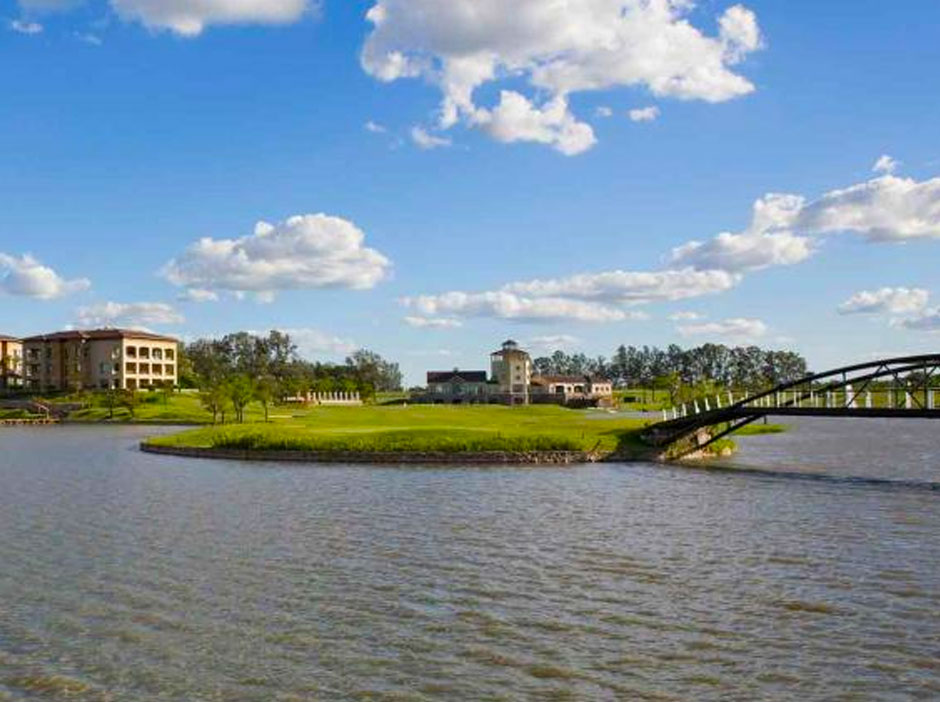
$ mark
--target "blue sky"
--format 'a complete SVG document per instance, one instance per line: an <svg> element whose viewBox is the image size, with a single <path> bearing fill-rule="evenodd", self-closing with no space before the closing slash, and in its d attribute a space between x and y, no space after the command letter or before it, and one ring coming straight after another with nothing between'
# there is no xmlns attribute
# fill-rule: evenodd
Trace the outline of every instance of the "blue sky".
<svg viewBox="0 0 940 702"><path fill-rule="evenodd" d="M318 5L300 0L5 1L0 6L0 155L0 333L33 334L70 325L138 325L187 337L238 330L292 329L309 356L338 359L351 347L364 345L400 362L413 383L429 368L482 366L491 347L510 335L539 351L556 346L607 356L619 344L753 343L798 349L818 368L872 355L936 349L940 327L940 4L927 0L890 3L826 2L702 2L693 8L663 0L578 0L554 11L538 0L520 0L517 15L508 18L497 0L324 0ZM765 217L752 221L752 207L760 199Z"/></svg>

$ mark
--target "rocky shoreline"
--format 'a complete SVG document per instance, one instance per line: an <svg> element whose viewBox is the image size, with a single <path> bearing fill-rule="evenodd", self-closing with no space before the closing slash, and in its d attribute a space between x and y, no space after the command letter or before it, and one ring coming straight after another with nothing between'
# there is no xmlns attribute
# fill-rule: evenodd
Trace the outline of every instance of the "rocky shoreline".
<svg viewBox="0 0 940 702"><path fill-rule="evenodd" d="M367 452L335 452L223 449L199 447L181 447L156 445L145 441L140 444L141 450L148 453L193 458L303 463L362 464L413 464L508 465L573 465L625 459L617 459L611 452L567 451L506 452L401 452L389 453Z"/></svg>

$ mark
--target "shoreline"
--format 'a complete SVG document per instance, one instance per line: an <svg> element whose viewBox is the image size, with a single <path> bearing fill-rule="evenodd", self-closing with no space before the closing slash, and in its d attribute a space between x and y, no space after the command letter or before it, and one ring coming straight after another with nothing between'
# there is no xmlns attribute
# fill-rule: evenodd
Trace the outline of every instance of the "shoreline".
<svg viewBox="0 0 940 702"><path fill-rule="evenodd" d="M655 460L655 457L617 456L615 452L569 451L542 451L520 452L501 451L485 452L344 452L287 450L261 450L168 446L142 441L138 446L144 453L190 458L294 463L343 464L351 463L384 465L457 464L490 465L581 465L605 462L646 461Z"/></svg>

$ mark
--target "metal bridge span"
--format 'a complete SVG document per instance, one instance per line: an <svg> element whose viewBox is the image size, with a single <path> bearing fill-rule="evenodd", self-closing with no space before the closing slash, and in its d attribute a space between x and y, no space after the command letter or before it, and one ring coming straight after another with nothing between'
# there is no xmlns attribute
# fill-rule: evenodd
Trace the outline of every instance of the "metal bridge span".
<svg viewBox="0 0 940 702"><path fill-rule="evenodd" d="M695 438L688 452L700 450L757 420L769 416L850 417L879 418L921 418L940 419L940 353L886 359L843 367L811 375L758 394L736 398L731 394L703 398L665 412L663 420L644 430L643 437L648 444L664 448L690 438Z"/></svg>

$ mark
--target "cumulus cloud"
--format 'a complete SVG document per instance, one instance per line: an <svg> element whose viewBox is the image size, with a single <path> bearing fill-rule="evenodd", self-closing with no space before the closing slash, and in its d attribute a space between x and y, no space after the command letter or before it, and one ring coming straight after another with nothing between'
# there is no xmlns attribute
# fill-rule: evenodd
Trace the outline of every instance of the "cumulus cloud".
<svg viewBox="0 0 940 702"><path fill-rule="evenodd" d="M589 149L597 142L591 125L577 121L569 111L567 101L560 96L538 108L524 96L514 91L503 91L498 105L492 112L481 108L475 116L475 122L481 125L496 140L505 143L523 141L547 144L566 155L576 155Z"/></svg>
<svg viewBox="0 0 940 702"><path fill-rule="evenodd" d="M36 35L42 33L44 29L43 25L34 21L16 19L11 21L9 24L10 29L14 32L26 35Z"/></svg>
<svg viewBox="0 0 940 702"><path fill-rule="evenodd" d="M407 325L417 328L423 328L442 329L457 328L462 326L462 322L457 319L442 317L405 316L404 320Z"/></svg>
<svg viewBox="0 0 940 702"><path fill-rule="evenodd" d="M672 321L695 321L703 318L703 315L695 312L687 311L679 311L669 315L668 319Z"/></svg>
<svg viewBox="0 0 940 702"><path fill-rule="evenodd" d="M10 295L46 299L53 299L90 288L90 281L84 278L72 280L64 279L50 267L44 265L28 253L18 257L0 252L0 292Z"/></svg>
<svg viewBox="0 0 940 702"><path fill-rule="evenodd" d="M79 326L86 327L118 326L131 327L146 327L153 325L179 324L185 321L184 317L169 304L149 302L129 303L107 302L88 306L80 307L77 312Z"/></svg>
<svg viewBox="0 0 940 702"><path fill-rule="evenodd" d="M693 241L674 249L670 260L673 265L688 266L698 270L720 270L737 272L752 271L774 266L791 265L805 261L812 253L812 246L809 238L796 236L788 232L774 233L752 233L736 234L725 232L706 242Z"/></svg>
<svg viewBox="0 0 940 702"><path fill-rule="evenodd" d="M533 336L526 344L534 350L551 351L575 347L580 345L580 339L572 335L566 334L559 334L555 335Z"/></svg>
<svg viewBox="0 0 940 702"><path fill-rule="evenodd" d="M211 290L196 288L191 288L184 291L178 295L177 300L184 302L192 302L196 303L215 302L220 299L218 294Z"/></svg>
<svg viewBox="0 0 940 702"><path fill-rule="evenodd" d="M344 219L323 214L297 215L277 224L258 222L253 234L236 239L203 238L191 245L183 254L167 263L160 272L168 281L177 286L205 291L222 290L261 293L268 297L275 291L305 289L340 288L361 290L372 288L387 276L391 265L389 260L379 252L365 245L365 234L351 222Z"/></svg>
<svg viewBox="0 0 940 702"><path fill-rule="evenodd" d="M686 299L725 291L737 284L739 276L722 271L699 271L686 269L650 272L612 271L576 275L554 279L540 279L510 283L497 290L477 292L453 291L438 295L426 295L404 298L402 304L426 317L486 317L532 322L572 321L598 323L648 319L648 313L629 308L654 302Z"/></svg>
<svg viewBox="0 0 940 702"><path fill-rule="evenodd" d="M900 162L886 154L879 157L872 168L873 172L892 175L900 165Z"/></svg>
<svg viewBox="0 0 940 702"><path fill-rule="evenodd" d="M846 233L857 234L871 242L901 242L914 239L940 238L940 178L922 181L886 175L847 188L832 190L811 203L799 195L771 193L755 201L750 226L742 233L725 232L708 241L692 241L674 249L669 259L672 266L688 266L699 270L716 269L741 272L782 265L791 265L804 261L814 253L816 237Z"/></svg>
<svg viewBox="0 0 940 702"><path fill-rule="evenodd" d="M734 318L725 320L700 324L680 325L677 331L683 336L704 336L741 341L745 341L762 337L767 333L768 329L766 324L762 320L743 318Z"/></svg>
<svg viewBox="0 0 940 702"><path fill-rule="evenodd" d="M699 270L722 270L736 272L752 271L779 265L791 265L802 262L813 254L813 246L810 238L794 234L788 229L805 204L805 200L800 196L770 193L754 202L750 223L747 229L740 233L724 232L707 241L692 241L673 249L669 259L672 266L686 266Z"/></svg>
<svg viewBox="0 0 940 702"><path fill-rule="evenodd" d="M595 110L595 115L600 118L609 118L613 116L613 109L608 106L598 106Z"/></svg>
<svg viewBox="0 0 940 702"><path fill-rule="evenodd" d="M560 278L511 283L503 288L507 292L537 297L558 297L612 303L643 304L660 301L672 301L703 296L729 290L739 282L739 277L729 272L718 270L685 269L643 272L617 270L597 273L581 274Z"/></svg>
<svg viewBox="0 0 940 702"><path fill-rule="evenodd" d="M856 233L871 241L894 242L923 238L940 238L940 177L920 182L913 179L887 175L845 188L832 191L801 209L794 221L794 229L813 234Z"/></svg>
<svg viewBox="0 0 940 702"><path fill-rule="evenodd" d="M387 132L387 128L384 126L376 122L370 120L365 123L364 127L366 131L377 134L383 134Z"/></svg>
<svg viewBox="0 0 940 702"><path fill-rule="evenodd" d="M306 12L314 6L306 0L110 0L111 5L118 15L125 20L137 21L152 29L168 30L185 37L193 37L201 34L208 25L219 24L285 24L297 21Z"/></svg>
<svg viewBox="0 0 940 702"><path fill-rule="evenodd" d="M476 317L487 317L525 322L555 322L559 321L602 322L622 321L637 315L614 307L586 301L552 297L538 298L520 296L506 291L493 291L473 293L455 291L437 295L426 295L403 299L402 304L426 317L445 316Z"/></svg>
<svg viewBox="0 0 940 702"><path fill-rule="evenodd" d="M936 332L940 332L940 308L934 308L912 317L900 320L895 324L904 328L916 331Z"/></svg>
<svg viewBox="0 0 940 702"><path fill-rule="evenodd" d="M763 44L755 13L737 4L718 17L719 33L710 37L689 22L692 4L686 0L571 0L549 4L543 0L515 0L509 12L504 0L377 0L366 15L373 28L360 55L363 68L376 79L387 82L408 78L425 78L438 86L442 94L439 125L446 129L460 122L483 128L502 142L533 141L550 145L570 156L584 151L595 143L590 127L571 114L567 97L577 92L641 86L658 97L720 102L753 92L753 84L732 69ZM532 94L504 90L496 108L477 105L475 93L483 85L508 79L525 82Z"/></svg>
<svg viewBox="0 0 940 702"><path fill-rule="evenodd" d="M838 312L843 315L856 314L881 314L904 315L921 313L926 307L929 300L929 292L923 289L900 287L884 287L878 290L858 292L838 307Z"/></svg>
<svg viewBox="0 0 940 702"><path fill-rule="evenodd" d="M410 132L411 139L418 147L425 150L429 150L451 146L452 142L449 138L433 135L423 128L418 126L413 126Z"/></svg>
<svg viewBox="0 0 940 702"><path fill-rule="evenodd" d="M631 121L636 122L649 122L654 121L660 116L660 111L658 107L654 106L648 106L650 107L632 109L628 111L628 116Z"/></svg>
<svg viewBox="0 0 940 702"><path fill-rule="evenodd" d="M361 348L352 340L334 335L315 328L288 328L279 330L288 335L297 346L299 354L303 357L308 358L322 356L341 356L349 354Z"/></svg>

